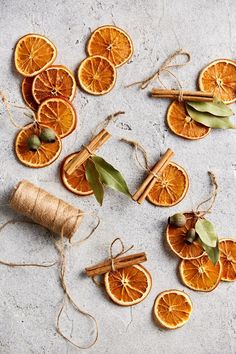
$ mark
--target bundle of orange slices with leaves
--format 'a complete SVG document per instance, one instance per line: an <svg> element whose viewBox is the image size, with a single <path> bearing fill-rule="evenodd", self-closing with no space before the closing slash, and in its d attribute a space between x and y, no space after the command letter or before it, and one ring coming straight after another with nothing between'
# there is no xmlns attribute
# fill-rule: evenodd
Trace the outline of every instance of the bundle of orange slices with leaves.
<svg viewBox="0 0 236 354"><path fill-rule="evenodd" d="M15 145L16 154L20 161L27 166L37 168L46 166L52 163L60 154L62 148L61 139L68 135L75 129L77 122L77 115L72 103L76 90L76 82L72 73L65 66L59 65L52 65L57 55L57 50L53 43L45 37L37 34L28 34L21 38L18 42L15 49L15 65L18 72L24 76L22 83L22 95L25 102L34 113L34 122L21 129L16 138Z"/></svg>

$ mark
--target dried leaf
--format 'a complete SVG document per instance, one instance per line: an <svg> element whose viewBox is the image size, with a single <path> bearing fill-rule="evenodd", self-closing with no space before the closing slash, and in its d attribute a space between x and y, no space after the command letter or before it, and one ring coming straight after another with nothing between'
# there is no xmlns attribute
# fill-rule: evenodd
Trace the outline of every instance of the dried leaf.
<svg viewBox="0 0 236 354"><path fill-rule="evenodd" d="M229 117L223 117L215 116L209 113L205 113L199 112L194 109L187 104L186 107L188 113L191 118L197 122L202 124L208 127L214 128L225 129L235 129L236 127L229 119Z"/></svg>
<svg viewBox="0 0 236 354"><path fill-rule="evenodd" d="M96 167L96 168L99 173L101 182L106 185L113 189L123 193L129 196L130 196L130 193L127 185L123 177L120 172L102 158L98 156L95 155L91 157Z"/></svg>
<svg viewBox="0 0 236 354"><path fill-rule="evenodd" d="M86 163L86 178L92 188L96 199L99 203L101 205L102 205L104 196L104 191L103 186L101 182L99 172L98 172L94 163L91 159L88 159Z"/></svg>
<svg viewBox="0 0 236 354"><path fill-rule="evenodd" d="M216 264L219 260L220 253L219 248L219 244L218 241L216 247L210 247L203 243L202 244L203 247L206 252L214 265L216 265Z"/></svg>
<svg viewBox="0 0 236 354"><path fill-rule="evenodd" d="M216 247L218 241L218 237L215 231L213 224L209 221L205 219L198 219L198 220L195 225L195 229L199 237L204 244L210 247Z"/></svg>
<svg viewBox="0 0 236 354"><path fill-rule="evenodd" d="M229 117L233 115L234 113L228 106L221 101L219 100L215 100L212 102L187 102L187 104L196 110L200 112L207 112L213 115L221 117Z"/></svg>

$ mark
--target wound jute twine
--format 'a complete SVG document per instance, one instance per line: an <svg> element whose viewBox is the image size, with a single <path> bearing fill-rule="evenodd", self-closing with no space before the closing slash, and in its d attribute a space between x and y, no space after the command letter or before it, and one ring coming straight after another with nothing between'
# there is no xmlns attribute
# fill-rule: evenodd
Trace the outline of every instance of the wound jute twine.
<svg viewBox="0 0 236 354"><path fill-rule="evenodd" d="M96 342L98 338L98 325L96 319L90 314L79 307L70 294L65 278L67 267L67 256L65 238L69 240L69 244L74 245L85 241L91 236L97 228L101 220L93 213L85 213L35 185L25 180L23 180L15 187L10 197L9 206L18 213L27 217L33 221L23 221L11 220L2 225L0 229L0 233L8 224L22 223L26 222L27 223L39 224L47 229L52 233L60 236L60 243L58 244L54 240L54 244L60 254L59 261L47 264L27 263L14 263L3 260L0 260L0 263L12 267L50 267L58 263L59 263L61 285L64 292L63 302L56 320L56 327L57 331L64 339L68 341L76 347L80 349L86 349L92 347ZM75 310L88 317L94 322L96 330L95 333L95 337L90 345L84 346L79 345L61 331L61 326L60 319L67 301L73 306ZM85 215L91 215L98 220L96 224L85 238L79 241L72 242L72 238L78 229L82 220Z"/></svg>

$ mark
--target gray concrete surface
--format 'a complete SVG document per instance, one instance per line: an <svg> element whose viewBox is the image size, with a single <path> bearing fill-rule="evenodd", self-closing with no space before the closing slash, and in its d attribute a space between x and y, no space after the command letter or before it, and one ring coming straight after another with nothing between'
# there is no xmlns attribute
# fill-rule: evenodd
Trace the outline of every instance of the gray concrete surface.
<svg viewBox="0 0 236 354"><path fill-rule="evenodd" d="M6 203L11 188L21 179L26 178L62 198L86 211L92 210L97 211L102 220L101 226L92 239L78 248L72 249L67 280L72 294L82 306L97 318L100 330L98 343L86 353L132 354L177 354L184 353L201 354L236 353L236 319L235 284L223 283L212 293L198 293L190 290L182 285L177 274L178 259L170 253L164 242L163 231L168 216L176 211L189 210L209 194L210 189L207 171L212 170L218 177L220 188L214 211L210 218L216 225L219 235L235 237L236 222L235 213L235 203L236 197L234 176L236 147L235 149L235 131L215 131L201 141L189 142L172 135L165 125L165 114L169 101L158 102L148 98L146 93L135 88L125 89L125 85L152 73L167 56L179 47L192 52L192 62L186 68L176 72L186 89L196 88L196 79L200 69L214 59L224 57L235 59L236 33L236 1L224 0L193 1L183 0L115 1L37 0L0 0L0 60L1 64L0 85L12 102L21 103L20 87L21 77L15 72L12 62L13 48L19 37L30 32L40 33L49 37L59 49L56 63L65 65L74 71L85 55L84 47L91 30L101 25L114 23L127 31L133 39L135 52L129 64L119 68L117 84L110 94L100 97L92 97L78 90L74 102L79 118L77 130L63 141L63 151L59 159L48 168L37 170L26 168L16 160L13 151L13 141L16 131L10 124L2 107L0 119L0 203ZM60 183L58 169L64 156L78 149L87 141L97 123L109 114L122 109L127 113L110 129L114 137L100 150L101 154L123 172L132 191L136 189L144 174L133 161L131 148L118 141L123 136L140 141L149 152L152 163L170 146L175 152L175 161L185 167L189 174L191 185L186 198L176 207L169 209L157 208L145 201L141 207L121 195L107 191L103 208L99 208L93 197L79 198L68 192ZM59 309L62 296L57 269L16 269L0 266L0 354L7 354L73 354L79 351L64 341L55 331L55 315ZM134 244L136 251L146 250L148 257L146 267L150 270L153 280L152 291L146 300L132 309L115 306L104 293L82 274L83 268L106 257L109 244L118 235L123 238L127 246ZM56 253L47 232L38 227L26 225L17 225L6 228L0 239L0 257L14 261L38 261L56 259ZM155 297L160 292L171 287L186 291L193 301L193 311L190 321L181 329L174 331L160 330L152 321L152 308ZM65 330L69 335L73 326L73 336L83 344L88 344L88 336L94 332L91 323L68 307L68 317L64 316ZM17 216L6 207L1 207L0 222ZM25 120L20 112L15 111L15 117L22 124ZM172 83L165 75L164 79L171 87Z"/></svg>

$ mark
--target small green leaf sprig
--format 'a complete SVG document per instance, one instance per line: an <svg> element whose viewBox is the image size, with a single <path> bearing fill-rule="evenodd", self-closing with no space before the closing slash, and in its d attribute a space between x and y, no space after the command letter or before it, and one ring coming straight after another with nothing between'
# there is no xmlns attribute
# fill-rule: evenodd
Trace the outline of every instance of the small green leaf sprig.
<svg viewBox="0 0 236 354"><path fill-rule="evenodd" d="M230 120L230 117L235 114L230 108L219 99L215 98L212 102L186 102L186 109L188 114L193 120L206 126L211 128L226 129L235 129L236 127Z"/></svg>
<svg viewBox="0 0 236 354"><path fill-rule="evenodd" d="M86 178L90 185L93 190L96 199L101 206L104 198L104 186L107 186L128 196L131 197L131 194L124 178L121 173L105 160L101 157L96 155L92 155L86 162L86 167L85 172Z"/></svg>

